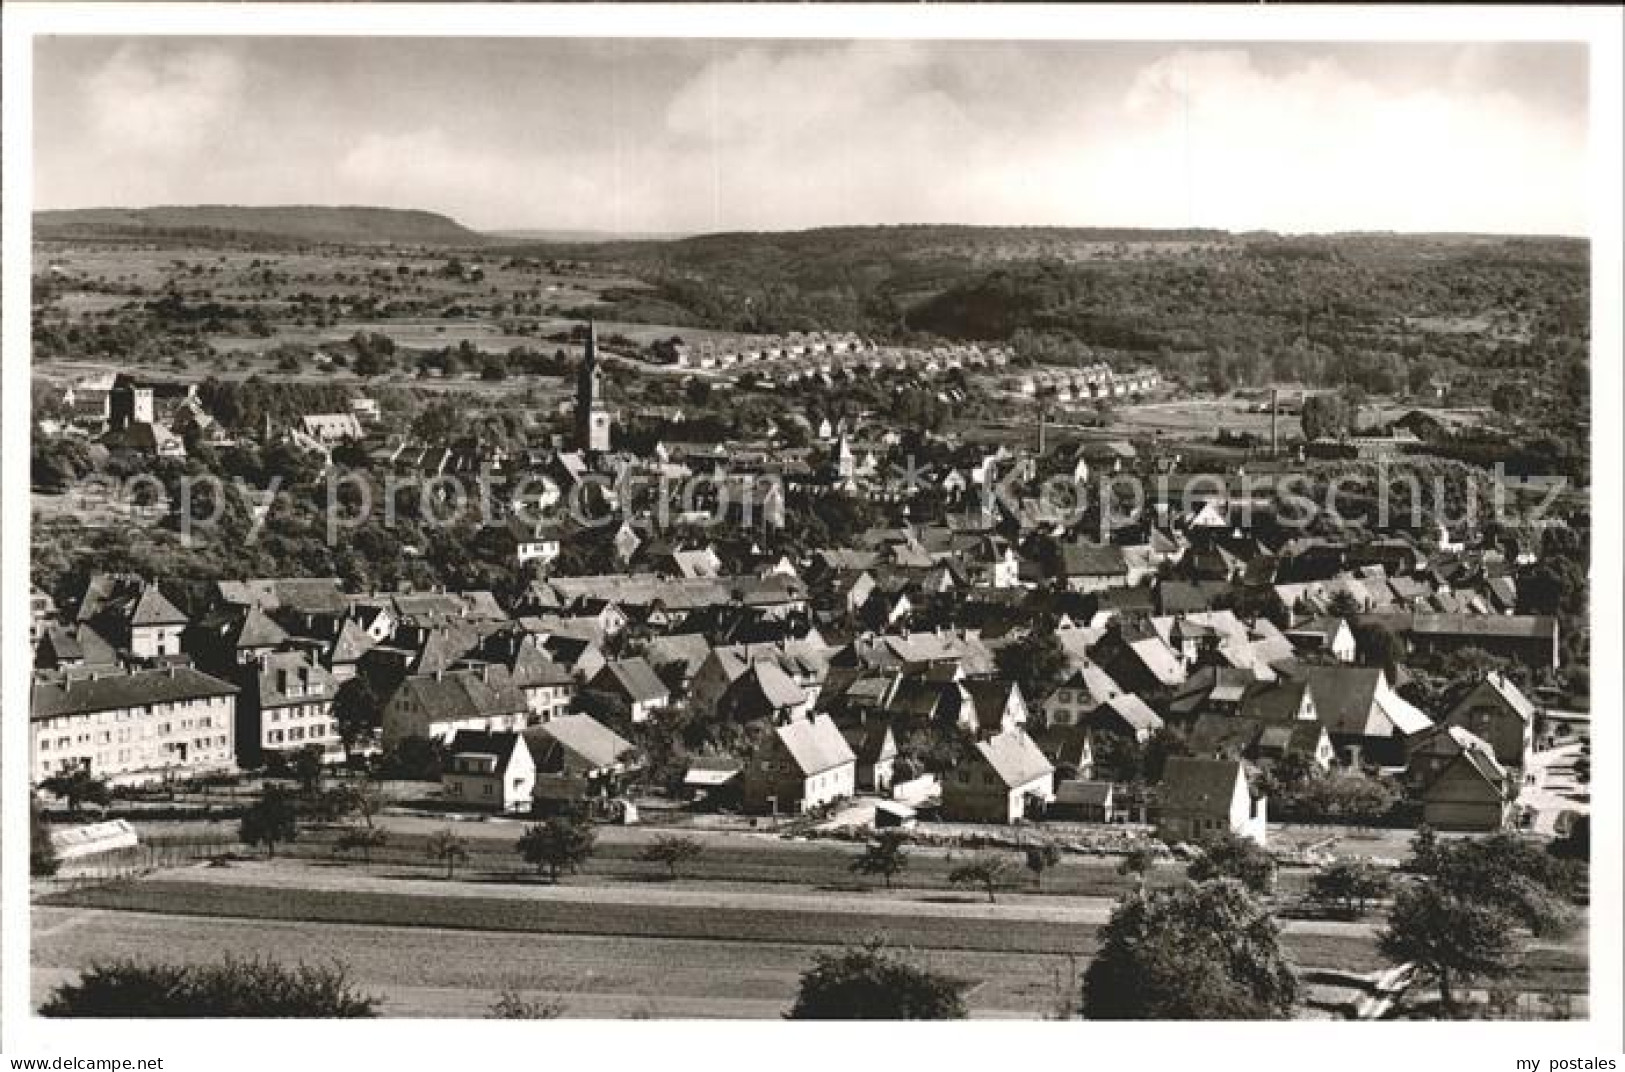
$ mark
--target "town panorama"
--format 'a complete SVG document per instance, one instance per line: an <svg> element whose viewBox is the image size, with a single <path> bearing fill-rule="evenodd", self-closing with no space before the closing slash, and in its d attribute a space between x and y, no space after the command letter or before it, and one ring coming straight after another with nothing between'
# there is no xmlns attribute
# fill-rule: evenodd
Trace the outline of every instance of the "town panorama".
<svg viewBox="0 0 1625 1072"><path fill-rule="evenodd" d="M31 743L34 1003L46 1015L176 1015L240 1015L637 1018L1562 1019L1586 1017L1589 826L1589 248L1580 238L912 226L595 241L490 235L428 211L198 208L37 212L33 276Z"/></svg>

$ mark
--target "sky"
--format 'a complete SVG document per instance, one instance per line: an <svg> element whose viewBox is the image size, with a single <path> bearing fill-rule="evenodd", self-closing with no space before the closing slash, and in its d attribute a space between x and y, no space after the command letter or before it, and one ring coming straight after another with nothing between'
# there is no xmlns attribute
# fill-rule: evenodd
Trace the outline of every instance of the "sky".
<svg viewBox="0 0 1625 1072"><path fill-rule="evenodd" d="M1587 235L1587 50L1578 44L1218 44L971 41L44 37L35 42L34 198L37 209L170 204L359 204L440 211L477 230L536 229L658 234L912 223L1263 229L1294 233L1375 230Z"/></svg>

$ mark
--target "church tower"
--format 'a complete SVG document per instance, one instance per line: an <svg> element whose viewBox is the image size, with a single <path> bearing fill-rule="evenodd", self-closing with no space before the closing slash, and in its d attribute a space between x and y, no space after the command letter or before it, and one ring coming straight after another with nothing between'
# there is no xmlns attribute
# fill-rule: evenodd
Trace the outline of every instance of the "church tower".
<svg viewBox="0 0 1625 1072"><path fill-rule="evenodd" d="M608 451L610 444L610 414L603 406L601 376L597 357L595 324L589 320L588 335L583 360L579 370L575 408L575 447L583 452L594 453Z"/></svg>

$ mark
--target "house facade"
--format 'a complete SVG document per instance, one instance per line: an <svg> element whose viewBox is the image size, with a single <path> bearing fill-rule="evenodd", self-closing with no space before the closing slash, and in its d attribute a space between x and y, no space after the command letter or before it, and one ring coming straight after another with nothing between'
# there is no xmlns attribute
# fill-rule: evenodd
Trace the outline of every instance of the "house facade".
<svg viewBox="0 0 1625 1072"><path fill-rule="evenodd" d="M237 769L233 738L236 686L191 668L170 666L159 669L126 671L107 668L38 676L34 684L30 720L32 750L30 765L35 781L79 768L118 785L136 785Z"/></svg>
<svg viewBox="0 0 1625 1072"><path fill-rule="evenodd" d="M491 733L461 730L450 740L442 776L442 795L447 802L503 812L524 812L530 809L536 778L536 767L529 748L521 734L512 731Z"/></svg>
<svg viewBox="0 0 1625 1072"><path fill-rule="evenodd" d="M263 655L241 669L236 718L237 762L246 769L259 769L274 752L290 755L310 746L320 750L324 763L341 763L345 757L343 742L332 709L337 686L330 672L305 651L284 651Z"/></svg>
<svg viewBox="0 0 1625 1072"><path fill-rule="evenodd" d="M828 714L773 727L772 735L766 739L744 769L743 804L750 812L804 812L855 794L856 788L856 756Z"/></svg>
<svg viewBox="0 0 1625 1072"><path fill-rule="evenodd" d="M944 776L942 790L942 816L951 821L1009 824L1024 819L1040 817L1054 797L1054 767L1035 742L1022 729L1014 729L979 742L953 771Z"/></svg>
<svg viewBox="0 0 1625 1072"><path fill-rule="evenodd" d="M1447 711L1442 720L1446 724L1466 729L1491 746L1496 760L1501 766L1523 770L1528 764L1528 757L1533 746L1538 710L1512 681L1493 671L1470 689Z"/></svg>
<svg viewBox="0 0 1625 1072"><path fill-rule="evenodd" d="M1239 761L1176 756L1167 760L1159 790L1157 821L1157 836L1167 842L1200 842L1231 834L1264 844L1267 836L1267 801L1262 798L1255 800L1248 785L1244 767Z"/></svg>

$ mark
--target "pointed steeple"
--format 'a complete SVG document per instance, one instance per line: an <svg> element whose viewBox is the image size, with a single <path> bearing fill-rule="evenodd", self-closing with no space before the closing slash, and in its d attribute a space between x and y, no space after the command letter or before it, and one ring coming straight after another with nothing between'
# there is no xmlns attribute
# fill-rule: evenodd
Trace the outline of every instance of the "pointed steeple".
<svg viewBox="0 0 1625 1072"><path fill-rule="evenodd" d="M610 414L603 408L601 374L598 365L595 322L589 320L583 359L579 370L575 408L575 445L579 450L590 453L607 451L609 447Z"/></svg>

